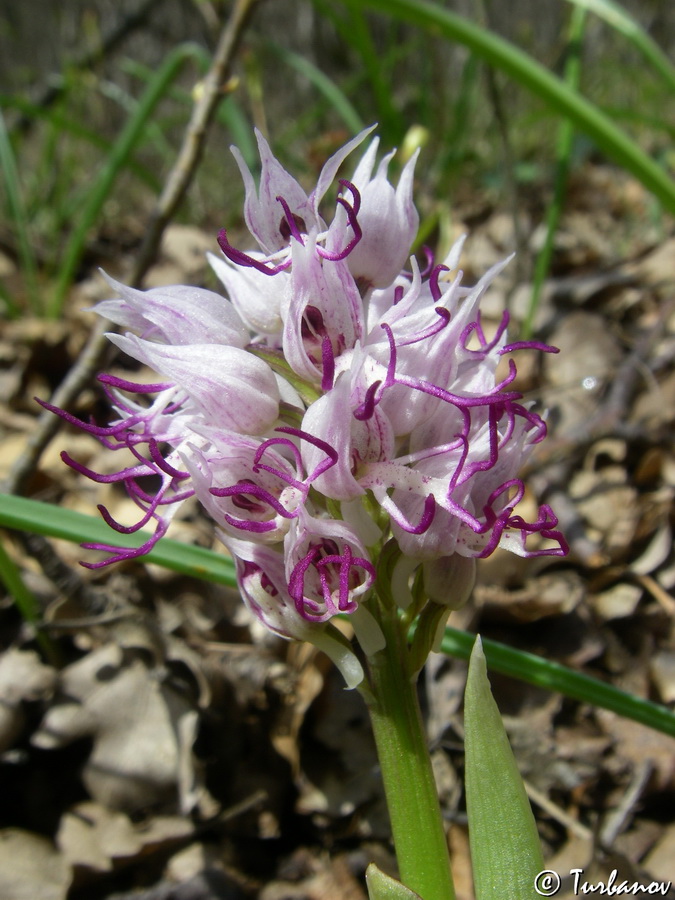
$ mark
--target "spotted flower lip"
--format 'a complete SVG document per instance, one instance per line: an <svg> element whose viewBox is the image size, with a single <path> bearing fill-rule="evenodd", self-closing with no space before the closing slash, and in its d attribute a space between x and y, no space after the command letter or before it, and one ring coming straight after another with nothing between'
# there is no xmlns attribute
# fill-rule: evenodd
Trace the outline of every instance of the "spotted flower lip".
<svg viewBox="0 0 675 900"><path fill-rule="evenodd" d="M373 129L366 129L331 156L309 193L277 160L264 136L257 134L261 166L258 186L238 151L233 150L245 187L244 216L257 249L238 249L224 230L217 237L223 254L209 259L228 297L198 287L178 286L140 291L107 279L117 297L103 301L96 309L126 330L109 340L158 375L146 383L104 375L99 379L115 413L109 425L89 423L42 403L71 424L84 429L125 459L112 474L97 474L64 453L65 462L84 476L123 487L141 510L137 522L126 526L101 507L103 518L121 535L155 527L141 549L122 549L105 544L88 545L108 555L92 568L143 555L161 538L184 503L198 501L214 522L217 534L234 557L243 601L265 628L284 637L313 641L334 658L353 687L363 675L360 663L329 624L336 615L349 615L365 653L378 651L384 639L367 606L380 577L377 562L385 542L393 537L403 558L396 570L406 579L419 567L434 602L447 603L441 595L448 572L470 591L475 561L500 547L524 556L564 555L568 549L551 508L543 504L531 522L519 510L526 489L518 474L523 462L546 434L545 422L514 388L516 369L510 354L517 349L558 352L540 341L508 341L508 314L490 332L480 316L481 299L508 260L492 268L472 287L462 285L460 239L440 264L428 249L422 266L410 252L419 220L412 198L415 156L403 166L395 186L389 181L393 152L377 163L378 141L373 139L348 178L337 176L341 166ZM410 600L402 583L392 591L402 605ZM325 217L335 179L333 218Z"/></svg>
<svg viewBox="0 0 675 900"><path fill-rule="evenodd" d="M366 549L350 526L343 522L330 519L312 517L305 511L293 524L286 540L286 572L289 592L300 615L308 621L321 623L340 613L347 614L355 612L358 606L358 598L368 592L375 579L375 568L368 558Z"/></svg>

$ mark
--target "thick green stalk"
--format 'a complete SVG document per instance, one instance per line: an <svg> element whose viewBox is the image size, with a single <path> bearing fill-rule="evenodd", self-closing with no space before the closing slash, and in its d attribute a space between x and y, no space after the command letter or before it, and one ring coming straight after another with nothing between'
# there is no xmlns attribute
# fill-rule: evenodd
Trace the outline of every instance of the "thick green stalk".
<svg viewBox="0 0 675 900"><path fill-rule="evenodd" d="M415 677L410 671L406 638L394 614L386 610L380 623L386 638L386 648L369 659L371 696L367 698L378 754L402 883L426 900L454 900L454 892L446 836L443 823L415 686Z"/></svg>

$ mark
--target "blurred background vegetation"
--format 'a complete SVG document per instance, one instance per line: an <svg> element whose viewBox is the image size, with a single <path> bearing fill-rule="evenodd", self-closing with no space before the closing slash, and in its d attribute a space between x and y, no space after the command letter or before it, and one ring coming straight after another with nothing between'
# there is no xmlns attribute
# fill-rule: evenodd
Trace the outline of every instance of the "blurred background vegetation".
<svg viewBox="0 0 675 900"><path fill-rule="evenodd" d="M239 0L0 0L0 440L0 492L0 525L19 534L0 537L0 575L25 622L41 624L65 595L89 615L118 600L117 576L130 596L129 608L161 612L167 584L149 590L145 573L105 573L112 586L79 574L80 549L49 545L42 535L71 542L112 540L110 528L91 514L99 501L125 514L123 492L93 493L62 463L54 446L39 460L60 420L39 412L32 396L46 398L83 419L107 420L109 404L95 384L95 372L108 368L104 323L85 312L107 289L96 267L128 283L158 284L157 276L219 288L204 261L205 248L217 252L216 233L225 226L235 246L250 249L242 214L243 186L229 146L236 143L253 171L259 168L253 126L267 135L278 158L310 189L325 159L360 129L377 121L382 150L401 149L391 166L392 182L409 154L421 146L414 196L422 217L418 241L442 253L463 230L470 233L462 261L469 282L514 249L518 256L486 302L485 319L499 322L505 302L514 315L513 339L536 331L561 348L557 366L519 364L524 395L551 408L551 452L527 474L529 488L554 506L574 551L558 582L500 561L484 560L480 618L457 623L511 644L485 644L493 670L613 711L674 735L674 714L644 698L673 703L673 681L650 674L652 662L672 673L672 391L672 319L675 177L675 2L668 0L399 0L254 0L195 173L171 219L173 238L195 257L182 266L140 264L165 188L171 182L228 20ZM551 732L559 710L564 765L578 764L582 782L550 781L572 818L582 817L595 847L595 810L614 804L626 767L596 736L593 776L588 774L586 713L579 731L568 728L572 707L547 706ZM196 518L180 523L179 542L163 538L148 562L222 585L235 582L231 560L210 549L214 528ZM652 762L642 738L598 718L596 728L649 775ZM651 797L631 793L651 826L672 817L671 789L654 780ZM29 753L20 782L7 764L19 822L25 822L24 785L43 770ZM28 826L42 832L72 802L48 796ZM542 757L559 766L541 719L527 719L528 694L521 692L527 733L542 739ZM450 656L467 656L472 636L449 628L442 648ZM46 630L36 630L46 659L75 649ZM36 597L30 586L34 559L50 583ZM219 638L231 640L230 623L216 618ZM212 635L186 625L198 645ZM666 745L663 767L672 772L672 745ZM548 849L561 843L547 824ZM92 448L86 445L83 464L94 466ZM12 641L20 626L2 624ZM177 581L167 593L183 596ZM591 681L577 667L603 679Z"/></svg>
<svg viewBox="0 0 675 900"><path fill-rule="evenodd" d="M418 173L423 239L444 237L459 206L465 223L486 209L526 207L538 221L545 221L561 163L561 118L542 98L487 61L491 56L477 53L415 14L415 7L452 13L511 43L556 76L578 79L580 92L667 172L675 167L675 69L668 62L675 52L675 5L669 0L627 0L622 6L637 27L633 37L608 16L613 8L601 0L602 17L563 0L447 0L430 4L393 4L342 0L258 0L248 25L196 177L179 211L178 220L214 232L221 227L236 227L241 218L242 183L227 146L236 143L253 169L257 165L252 125L267 133L281 161L310 180L325 158L358 129L377 120L384 147L403 147L403 159L418 143L424 146ZM140 244L148 215L175 160L195 97L231 4L216 0L66 0L58 4L32 0L1 0L0 12L0 145L3 185L0 195L0 295L8 317L30 312L58 316L70 285L99 265L115 269L114 261ZM596 142L578 130L570 133L564 153L565 179L597 154ZM662 204L657 197L646 213L651 226L662 226ZM573 56L577 63L576 75L565 68ZM659 58L645 56L645 42Z"/></svg>

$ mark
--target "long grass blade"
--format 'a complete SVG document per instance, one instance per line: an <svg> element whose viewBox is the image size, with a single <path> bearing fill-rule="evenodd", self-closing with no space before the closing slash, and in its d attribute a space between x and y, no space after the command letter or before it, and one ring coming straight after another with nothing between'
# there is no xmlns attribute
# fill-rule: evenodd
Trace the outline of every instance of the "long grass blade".
<svg viewBox="0 0 675 900"><path fill-rule="evenodd" d="M16 162L2 112L0 108L0 170L2 171L9 214L14 228L17 241L17 248L30 308L37 315L40 311L40 305L37 281L37 267L29 232L29 222L22 196ZM14 302L7 293L2 293L10 315L15 318L20 312L20 305Z"/></svg>
<svg viewBox="0 0 675 900"><path fill-rule="evenodd" d="M344 0L350 14L347 22L348 34L348 42L358 51L363 66L368 75L368 82L373 92L380 131L385 139L391 141L400 130L402 125L399 112L393 103L390 80L387 76L386 63L378 52L373 39L368 21L364 14L362 0Z"/></svg>
<svg viewBox="0 0 675 900"><path fill-rule="evenodd" d="M668 57L634 18L629 15L621 6L611 0L566 0L580 8L591 12L604 20L616 31L620 33L632 42L667 83L671 90L675 92L675 67Z"/></svg>
<svg viewBox="0 0 675 900"><path fill-rule="evenodd" d="M562 214L567 185L574 135L574 127L569 119L565 119L559 124L556 148L556 170L552 200L547 211L545 240L534 265L532 292L529 306L522 327L522 339L529 339L533 332L535 319L545 280L548 274L553 253L555 237ZM578 88L581 70L581 53L586 11L580 6L573 9L569 27L568 46L568 53L565 66L564 78L569 87L574 90Z"/></svg>
<svg viewBox="0 0 675 900"><path fill-rule="evenodd" d="M98 518L30 499L6 494L0 494L0 526L32 532L77 543L86 542L103 542L113 545L137 547L152 536L145 531L130 535L120 536ZM234 587L236 579L232 560L207 549L163 538L143 560L189 576Z"/></svg>
<svg viewBox="0 0 675 900"><path fill-rule="evenodd" d="M62 114L53 107L47 108L31 102L20 96L0 93L0 107L16 109L28 118L46 120L62 133L67 133L105 152L109 152L111 148L111 142L97 132L91 130L81 123ZM155 174L146 167L139 164L133 160L128 160L128 167L131 172L150 187L153 191L158 192L161 188L161 183Z"/></svg>
<svg viewBox="0 0 675 900"><path fill-rule="evenodd" d="M38 626L40 619L40 608L36 598L25 583L18 568L0 540L0 581L14 599L16 606L24 621L34 626ZM54 645L46 633L38 630L36 634L36 639L47 659L57 665L59 661L59 655Z"/></svg>
<svg viewBox="0 0 675 900"><path fill-rule="evenodd" d="M349 130L355 133L360 132L364 127L363 121L347 96L325 73L304 57L274 42L267 42L266 47L285 64L293 68L309 81L324 97L342 119Z"/></svg>
<svg viewBox="0 0 675 900"><path fill-rule="evenodd" d="M559 692L571 698L612 711L675 737L675 714L665 707L631 695L598 680L574 671L562 665L484 638L483 645L489 668L534 685ZM151 536L146 532L133 535L118 536L101 519L31 499L0 493L0 526L33 532L78 543L88 541L138 546ZM164 538L142 559L193 577L234 587L236 580L233 560L206 549ZM476 635L452 628L446 628L441 647L443 653L468 660Z"/></svg>
<svg viewBox="0 0 675 900"><path fill-rule="evenodd" d="M125 165L136 144L143 135L144 129L154 110L187 59L199 55L195 46L191 44L182 44L172 50L167 56L144 93L134 114L129 119L113 147L89 193L83 211L64 252L64 258L55 290L47 309L48 317L55 318L59 316L66 294L71 284L83 254L88 233L98 217L119 172Z"/></svg>
<svg viewBox="0 0 675 900"><path fill-rule="evenodd" d="M568 697L611 711L669 735L675 737L675 714L665 707L629 694L601 681L572 670L560 664L524 651L516 650L498 642L482 638L483 649L490 669L537 686L558 692ZM463 659L469 659L476 636L457 629L447 627L441 645L442 652Z"/></svg>
<svg viewBox="0 0 675 900"><path fill-rule="evenodd" d="M531 92L543 99L552 110L570 119L577 129L589 136L608 157L631 173L658 198L666 210L675 214L675 181L629 137L617 127L599 108L571 89L562 81L520 49L497 35L481 28L468 20L426 0L361 0L363 6L376 10L391 17L410 22L431 32L440 34L446 39L462 43L478 56L500 69Z"/></svg>

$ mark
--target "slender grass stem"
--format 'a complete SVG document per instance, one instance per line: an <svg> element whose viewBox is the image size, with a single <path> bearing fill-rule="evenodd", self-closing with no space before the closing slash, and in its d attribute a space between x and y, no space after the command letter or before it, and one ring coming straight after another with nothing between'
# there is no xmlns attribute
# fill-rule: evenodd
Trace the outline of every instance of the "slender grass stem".
<svg viewBox="0 0 675 900"><path fill-rule="evenodd" d="M1 109L0 110L0 170L3 174L9 216L13 224L17 241L17 251L24 277L29 306L34 314L40 314L40 304L37 277L37 266L29 231L28 217L21 190L15 158ZM17 317L20 313L21 306L7 293L4 298L10 317Z"/></svg>
<svg viewBox="0 0 675 900"><path fill-rule="evenodd" d="M143 95L134 114L130 117L105 162L88 196L78 223L67 244L56 287L47 308L49 318L57 318L60 314L66 294L72 282L83 254L88 233L97 219L118 174L127 163L130 155L141 136L155 108L188 58L199 55L198 49L191 44L182 44L172 50L167 56Z"/></svg>
<svg viewBox="0 0 675 900"><path fill-rule="evenodd" d="M570 119L563 119L559 126L556 150L556 170L553 197L547 211L545 240L536 260L533 276L533 286L528 310L522 326L522 339L526 340L531 337L544 283L550 268L555 238L562 213L566 191L575 130ZM568 43L568 54L565 67L564 79L571 89L577 90L580 81L581 65L581 52L586 12L582 7L574 7L570 21Z"/></svg>
<svg viewBox="0 0 675 900"><path fill-rule="evenodd" d="M634 44L667 84L671 91L675 92L675 67L672 62L645 30L620 5L609 0L567 0L580 8L593 13L607 22L616 32L620 33Z"/></svg>
<svg viewBox="0 0 675 900"><path fill-rule="evenodd" d="M622 131L594 104L573 90L530 56L508 41L435 3L424 0L361 0L364 7L376 10L390 17L410 22L429 31L441 34L444 38L461 43L477 55L503 71L533 94L541 98L551 110L566 117L581 131L589 136L608 157L634 175L661 203L670 213L675 213L675 182L659 164L642 151L638 144Z"/></svg>
<svg viewBox="0 0 675 900"><path fill-rule="evenodd" d="M122 536L117 534L98 518L30 499L0 493L0 525L75 542L90 541L101 542L122 546L139 546L151 537L147 531ZM143 562L154 563L174 571L232 587L236 586L236 577L232 560L207 549L164 538L143 558Z"/></svg>
<svg viewBox="0 0 675 900"><path fill-rule="evenodd" d="M2 540L0 540L0 583L4 583L6 589L14 599L16 606L24 621L34 626L38 626L40 619L40 610L38 602L24 581L18 568L4 547ZM60 657L57 649L46 633L38 630L36 634L36 639L46 659L53 664L58 665Z"/></svg>
<svg viewBox="0 0 675 900"><path fill-rule="evenodd" d="M537 686L556 691L568 697L611 711L669 735L675 737L675 714L663 706L627 693L597 679L572 670L561 664L524 651L517 650L498 642L482 638L483 649L490 669ZM468 660L476 636L448 626L445 631L440 650L449 655Z"/></svg>
<svg viewBox="0 0 675 900"><path fill-rule="evenodd" d="M634 696L598 679L575 671L559 663L483 638L483 645L489 669L616 713L646 726L675 737L675 714L662 705ZM31 499L0 493L0 526L19 529L75 542L92 541L115 543L115 534L100 519ZM231 586L237 586L232 560L213 551L163 538L144 560L197 578ZM448 627L445 631L440 650L448 655L468 660L475 638L471 633ZM129 546L136 540L141 543L149 538L147 531L134 536L117 536L120 543ZM411 629L410 640L415 632Z"/></svg>

